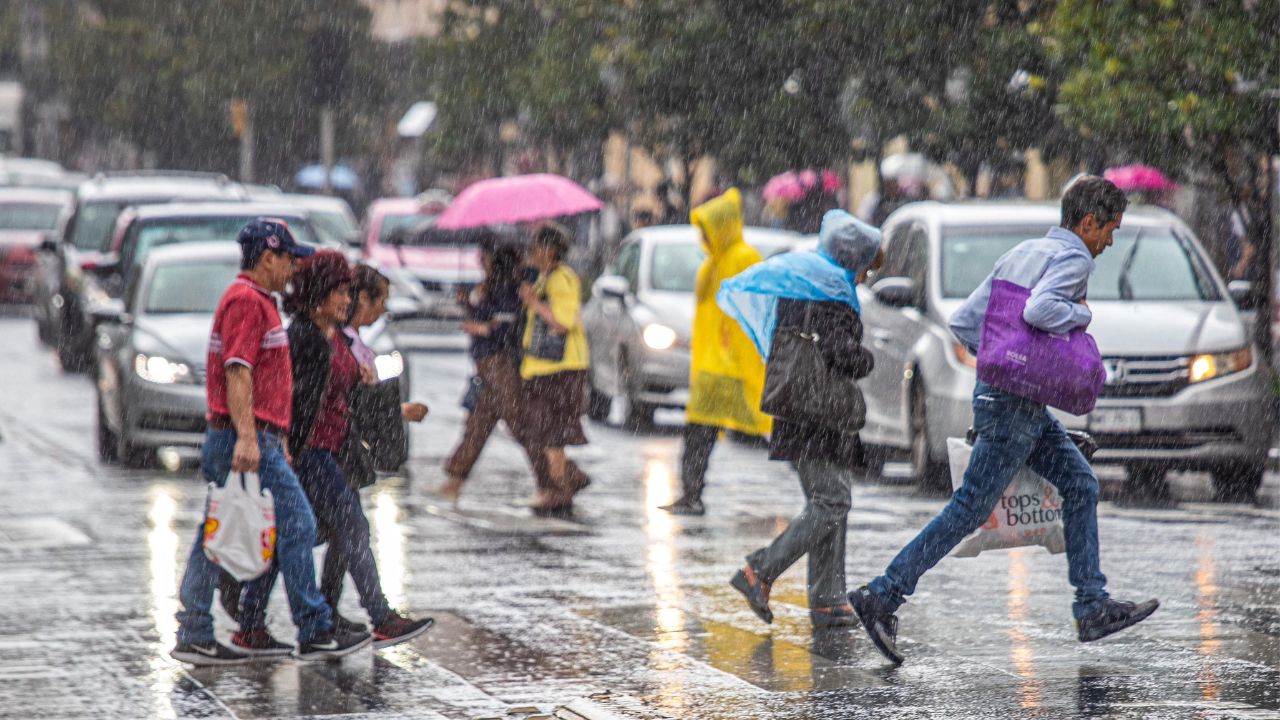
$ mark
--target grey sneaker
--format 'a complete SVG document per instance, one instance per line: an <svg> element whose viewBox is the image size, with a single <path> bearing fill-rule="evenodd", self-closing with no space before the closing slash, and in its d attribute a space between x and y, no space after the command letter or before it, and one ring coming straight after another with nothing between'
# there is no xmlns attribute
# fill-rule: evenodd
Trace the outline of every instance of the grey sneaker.
<svg viewBox="0 0 1280 720"><path fill-rule="evenodd" d="M1151 615L1159 606L1158 599L1151 599L1139 604L1108 599L1101 602L1095 610L1084 618L1077 619L1078 638L1080 642L1091 642L1110 635L1137 624Z"/></svg>
<svg viewBox="0 0 1280 720"><path fill-rule="evenodd" d="M897 620L896 616L885 608L882 600L865 585L848 594L848 599L868 635L878 650L888 659L895 664L902 664L905 658L896 646Z"/></svg>

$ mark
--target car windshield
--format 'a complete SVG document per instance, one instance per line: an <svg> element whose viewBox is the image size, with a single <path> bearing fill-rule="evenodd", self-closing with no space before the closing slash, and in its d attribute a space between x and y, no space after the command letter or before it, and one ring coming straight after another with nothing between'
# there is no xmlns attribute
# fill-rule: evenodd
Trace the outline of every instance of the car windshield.
<svg viewBox="0 0 1280 720"><path fill-rule="evenodd" d="M121 250L121 264L126 267L141 263L151 249L159 246L201 242L234 240L245 225L259 216L256 215L232 216L167 218L136 223ZM303 219L295 217L279 216L288 223L297 241L314 246L317 242Z"/></svg>
<svg viewBox="0 0 1280 720"><path fill-rule="evenodd" d="M697 271L706 256L699 242L684 242L654 243L651 265L650 282L654 290L674 292L693 292ZM764 259L789 249L789 245L784 242L768 241L764 242L754 241L750 243Z"/></svg>
<svg viewBox="0 0 1280 720"><path fill-rule="evenodd" d="M1090 280L1087 297L1092 301L1149 301L1220 300L1219 292L1203 259L1193 247L1167 227L1123 227L1115 232L1112 246L1096 259L1096 269ZM980 285L1003 254L1024 240L1043 236L1045 227L953 227L944 229L941 262L942 295L948 298L964 298Z"/></svg>
<svg viewBox="0 0 1280 720"><path fill-rule="evenodd" d="M188 313L212 314L225 290L235 279L239 271L239 263L222 261L210 262L189 261L163 264L156 267L145 294L144 314L165 314Z"/></svg>
<svg viewBox="0 0 1280 720"><path fill-rule="evenodd" d="M58 219L63 208L60 204L14 202L0 204L0 230L51 230L56 229Z"/></svg>
<svg viewBox="0 0 1280 720"><path fill-rule="evenodd" d="M317 233L328 241L334 243L344 243L350 240L355 233L356 229L345 214L337 211L325 211L311 210L310 219Z"/></svg>
<svg viewBox="0 0 1280 720"><path fill-rule="evenodd" d="M118 202L85 203L77 212L70 239L73 245L80 250L104 251L108 250L116 219L125 205Z"/></svg>
<svg viewBox="0 0 1280 720"><path fill-rule="evenodd" d="M414 213L412 214L390 214L383 216L382 222L379 232L379 243L386 243L390 236L398 230L409 227L424 218L419 214Z"/></svg>

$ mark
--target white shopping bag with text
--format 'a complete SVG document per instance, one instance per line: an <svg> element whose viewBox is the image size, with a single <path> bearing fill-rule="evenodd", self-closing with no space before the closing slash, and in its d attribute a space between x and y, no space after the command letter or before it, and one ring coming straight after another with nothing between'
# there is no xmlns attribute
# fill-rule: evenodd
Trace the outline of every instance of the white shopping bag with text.
<svg viewBox="0 0 1280 720"><path fill-rule="evenodd" d="M971 535L960 543L952 554L957 557L973 557L984 551L1036 545L1042 546L1051 553L1064 553L1066 548L1062 519L1062 501L1055 487L1024 466L1017 472L983 525ZM962 487L965 472L968 467L973 448L962 438L948 438L947 443L953 490Z"/></svg>
<svg viewBox="0 0 1280 720"><path fill-rule="evenodd" d="M210 482L204 529L204 550L207 557L241 582L259 577L268 569L274 555L276 532L273 497L270 491L261 488L257 473L233 473L222 487Z"/></svg>

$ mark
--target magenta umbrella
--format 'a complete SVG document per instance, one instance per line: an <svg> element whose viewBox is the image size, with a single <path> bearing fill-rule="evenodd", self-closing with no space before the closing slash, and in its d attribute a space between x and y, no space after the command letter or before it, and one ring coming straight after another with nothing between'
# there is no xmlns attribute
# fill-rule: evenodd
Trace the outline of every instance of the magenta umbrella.
<svg viewBox="0 0 1280 720"><path fill-rule="evenodd" d="M1138 164L1107 169L1104 173L1104 177L1113 183L1120 189L1127 192L1152 191L1162 191L1175 189L1177 185L1166 177L1160 170L1150 166Z"/></svg>
<svg viewBox="0 0 1280 720"><path fill-rule="evenodd" d="M603 207L603 203L580 185L564 177L550 174L532 174L518 176L491 178L477 182L465 188L439 217L436 226L443 229L458 229L505 224L514 224L596 211Z"/></svg>

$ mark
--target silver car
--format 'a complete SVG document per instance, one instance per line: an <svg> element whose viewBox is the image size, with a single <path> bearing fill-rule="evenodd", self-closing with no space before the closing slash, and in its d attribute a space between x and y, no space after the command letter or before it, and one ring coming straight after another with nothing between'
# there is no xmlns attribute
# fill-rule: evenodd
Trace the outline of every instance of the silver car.
<svg viewBox="0 0 1280 720"><path fill-rule="evenodd" d="M94 312L97 323L97 448L101 460L147 466L159 447L198 447L203 443L207 408L205 382L207 348L215 310L220 298L239 272L240 246L230 241L161 246L151 250L121 298L104 303ZM362 330L362 337L376 353L376 366L380 380L398 379L402 398L408 397L407 365L383 321Z"/></svg>
<svg viewBox="0 0 1280 720"><path fill-rule="evenodd" d="M655 408L684 408L687 401L690 366L689 344L695 301L693 292L696 273L705 256L697 230L691 224L641 228L623 240L617 256L607 272L594 283L591 296L583 309L583 320L590 350L588 417L597 420L607 419L614 396L626 399L626 424L635 427L651 424ZM744 239L765 257L794 248L804 237L793 232L748 226L744 231Z"/></svg>
<svg viewBox="0 0 1280 720"><path fill-rule="evenodd" d="M1129 207L1109 249L1098 258L1087 296L1094 318L1090 328L1108 367L1108 380L1095 410L1087 416L1059 415L1068 427L1088 430L1100 444L1096 462L1124 464L1134 482L1157 482L1167 470L1208 470L1220 495L1249 495L1262 481L1273 426L1271 389L1230 292L1190 229L1174 215L1158 208ZM948 330L948 318L989 273L999 257L1023 239L1039 237L1060 220L1057 204L1009 203L916 203L901 208L884 223L886 263L868 287L859 287L867 341L877 360L873 374L862 383L869 404L863 441L885 448L909 450L915 480L923 486L946 484L946 438L963 436L972 421L971 403L976 362ZM1235 297L1245 297L1246 289L1232 284Z"/></svg>

